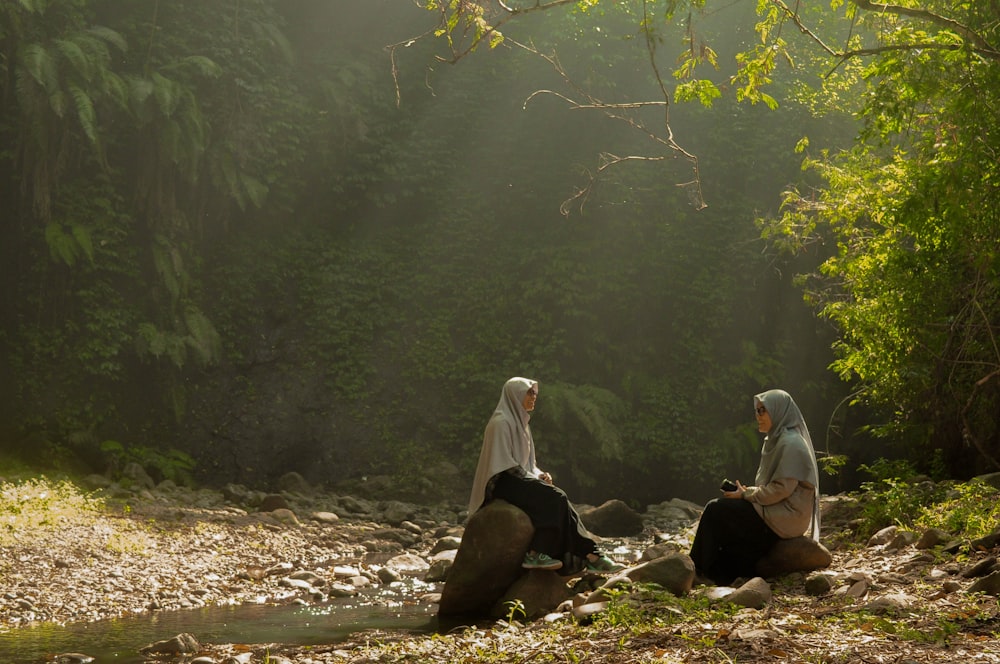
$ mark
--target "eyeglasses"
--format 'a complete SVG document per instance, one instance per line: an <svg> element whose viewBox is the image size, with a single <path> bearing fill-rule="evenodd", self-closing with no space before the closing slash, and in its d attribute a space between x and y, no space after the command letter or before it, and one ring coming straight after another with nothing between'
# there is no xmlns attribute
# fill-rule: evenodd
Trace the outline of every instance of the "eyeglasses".
<svg viewBox="0 0 1000 664"><path fill-rule="evenodd" d="M765 407L762 405L763 406L758 406L755 410L757 415L760 416L764 415L767 411Z"/></svg>

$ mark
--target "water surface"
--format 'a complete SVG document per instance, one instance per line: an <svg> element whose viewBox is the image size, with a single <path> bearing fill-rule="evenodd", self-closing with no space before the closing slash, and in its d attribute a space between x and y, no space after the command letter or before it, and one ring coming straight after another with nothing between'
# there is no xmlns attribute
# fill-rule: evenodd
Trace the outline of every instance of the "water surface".
<svg viewBox="0 0 1000 664"><path fill-rule="evenodd" d="M56 655L69 652L83 653L95 658L96 664L139 664L144 661L138 649L153 642L168 639L185 632L193 635L203 644L247 644L282 643L304 645L330 644L344 640L354 633L372 628L432 632L436 627L437 604L419 604L383 590L315 606L240 605L154 613L109 620L60 626L47 623L0 632L0 664L39 664L50 661Z"/></svg>

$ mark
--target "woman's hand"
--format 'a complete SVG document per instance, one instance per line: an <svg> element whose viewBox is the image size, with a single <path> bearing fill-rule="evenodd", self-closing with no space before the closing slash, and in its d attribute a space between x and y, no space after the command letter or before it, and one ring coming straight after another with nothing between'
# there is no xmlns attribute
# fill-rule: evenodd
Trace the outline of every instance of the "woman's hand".
<svg viewBox="0 0 1000 664"><path fill-rule="evenodd" d="M737 487L735 490L723 492L723 496L726 498L737 499L742 499L747 488L738 480L735 482Z"/></svg>
<svg viewBox="0 0 1000 664"><path fill-rule="evenodd" d="M552 485L552 477L550 473L543 471L539 474L539 479L548 484Z"/></svg>

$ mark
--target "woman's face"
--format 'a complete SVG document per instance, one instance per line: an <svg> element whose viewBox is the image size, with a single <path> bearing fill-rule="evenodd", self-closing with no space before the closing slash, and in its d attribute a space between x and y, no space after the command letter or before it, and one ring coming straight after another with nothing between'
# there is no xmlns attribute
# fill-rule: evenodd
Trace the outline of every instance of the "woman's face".
<svg viewBox="0 0 1000 664"><path fill-rule="evenodd" d="M756 415L758 426L758 430L763 433L767 433L770 431L772 423L770 415L762 404L758 403L756 407Z"/></svg>
<svg viewBox="0 0 1000 664"><path fill-rule="evenodd" d="M526 393L522 403L525 411L530 412L534 410L536 399L537 401L538 390L537 386L532 386Z"/></svg>

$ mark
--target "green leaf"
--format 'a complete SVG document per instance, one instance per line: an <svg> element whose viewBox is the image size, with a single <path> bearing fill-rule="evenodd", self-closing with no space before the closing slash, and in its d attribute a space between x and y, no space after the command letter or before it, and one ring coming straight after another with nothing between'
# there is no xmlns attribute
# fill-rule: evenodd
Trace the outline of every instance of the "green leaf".
<svg viewBox="0 0 1000 664"><path fill-rule="evenodd" d="M77 112L77 117L84 132L90 142L95 145L98 143L97 123L96 114L93 102L87 92L74 84L69 84L68 88Z"/></svg>

